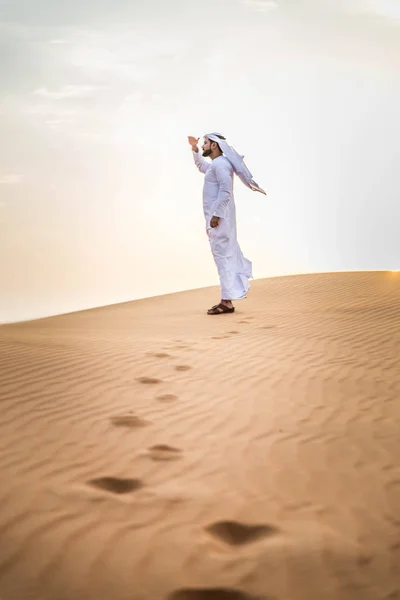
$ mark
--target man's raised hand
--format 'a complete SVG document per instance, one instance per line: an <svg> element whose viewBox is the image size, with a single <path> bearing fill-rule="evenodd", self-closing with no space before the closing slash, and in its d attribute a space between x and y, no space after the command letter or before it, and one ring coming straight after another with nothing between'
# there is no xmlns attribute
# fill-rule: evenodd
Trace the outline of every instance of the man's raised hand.
<svg viewBox="0 0 400 600"><path fill-rule="evenodd" d="M188 136L188 141L191 146L193 151L198 151L198 149L197 145L200 139L201 138L197 138L197 139L193 136Z"/></svg>

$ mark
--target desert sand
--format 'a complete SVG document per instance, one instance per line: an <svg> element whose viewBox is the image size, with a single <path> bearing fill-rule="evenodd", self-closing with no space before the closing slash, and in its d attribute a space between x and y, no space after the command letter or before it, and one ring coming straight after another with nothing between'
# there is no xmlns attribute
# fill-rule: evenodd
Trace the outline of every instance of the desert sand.
<svg viewBox="0 0 400 600"><path fill-rule="evenodd" d="M0 595L3 600L394 600L400 599L400 275L383 272L357 272L292 276L256 281L248 299L238 304L235 315L206 316L206 310L218 300L218 288L198 290L1 327L0 512Z"/></svg>

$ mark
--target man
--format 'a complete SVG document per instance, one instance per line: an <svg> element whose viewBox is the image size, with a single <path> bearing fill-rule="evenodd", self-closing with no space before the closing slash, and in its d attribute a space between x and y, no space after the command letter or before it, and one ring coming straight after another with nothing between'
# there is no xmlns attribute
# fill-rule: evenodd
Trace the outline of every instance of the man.
<svg viewBox="0 0 400 600"><path fill-rule="evenodd" d="M206 223L206 228L210 243L211 249L218 271L221 290L221 299L219 303L208 310L208 315L216 315L230 313L236 311L231 301L245 298L250 288L249 281L252 276L252 263L244 257L237 240L236 213L233 191L233 177L235 172L245 185L255 191L266 194L254 181L241 156L231 147L227 143L225 138L219 132L205 135L201 156L198 146L199 139L189 135L188 140L191 146L195 163L200 172L205 174L203 193L203 206ZM211 163L205 160L206 156L211 158Z"/></svg>

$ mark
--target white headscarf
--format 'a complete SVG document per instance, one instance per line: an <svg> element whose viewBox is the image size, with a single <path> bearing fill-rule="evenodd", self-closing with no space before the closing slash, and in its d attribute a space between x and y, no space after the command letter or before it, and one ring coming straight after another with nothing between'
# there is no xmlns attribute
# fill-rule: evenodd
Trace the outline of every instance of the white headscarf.
<svg viewBox="0 0 400 600"><path fill-rule="evenodd" d="M244 162L244 156L239 155L226 141L221 134L214 132L203 136L212 141L217 142L224 155L232 165L234 171L244 184L251 189L266 195L266 192L261 188L258 185L254 180L252 175Z"/></svg>

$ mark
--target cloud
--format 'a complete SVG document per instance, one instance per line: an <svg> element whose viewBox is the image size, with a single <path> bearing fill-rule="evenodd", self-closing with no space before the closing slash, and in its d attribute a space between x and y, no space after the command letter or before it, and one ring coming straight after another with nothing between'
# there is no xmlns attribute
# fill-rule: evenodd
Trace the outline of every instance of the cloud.
<svg viewBox="0 0 400 600"><path fill-rule="evenodd" d="M278 4L276 1L272 0L245 0L245 4L249 6L251 8L259 12L269 12L274 10L278 8Z"/></svg>
<svg viewBox="0 0 400 600"><path fill-rule="evenodd" d="M365 0L364 5L364 10L367 12L374 13L381 16L391 19L396 19L400 20L400 0Z"/></svg>
<svg viewBox="0 0 400 600"><path fill-rule="evenodd" d="M60 38L59 39L55 39L49 40L49 42L48 43L52 45L64 45L69 43L68 40L67 40Z"/></svg>
<svg viewBox="0 0 400 600"><path fill-rule="evenodd" d="M296 10L305 11L312 10L321 13L353 14L366 15L370 14L383 17L394 20L400 20L400 0L300 0L294 4L286 0L280 0L279 2L275 0L243 0L246 5L259 12L269 12L279 8L286 10L289 12L296 6Z"/></svg>
<svg viewBox="0 0 400 600"><path fill-rule="evenodd" d="M158 113L159 109L173 111L175 107L175 95L179 89L182 96L193 86L195 69L193 63L200 67L205 53L199 54L188 31L170 30L157 25L141 23L133 29L128 27L93 28L84 27L42 31L42 43L32 47L24 47L18 76L21 83L15 84L15 73L10 74L7 97L0 104L0 113L10 119L22 117L26 126L52 133L57 132L69 137L104 138L117 132L123 133L126 118L137 127L143 120ZM9 47L14 63L18 63L19 41L15 40L10 33Z"/></svg>
<svg viewBox="0 0 400 600"><path fill-rule="evenodd" d="M314 0L315 6L320 6L326 9L331 9L336 12L340 12L350 14L366 15L371 14L384 17L391 19L400 19L400 0L318 0Z"/></svg>
<svg viewBox="0 0 400 600"><path fill-rule="evenodd" d="M38 89L34 91L34 95L50 99L58 100L60 99L83 98L88 97L92 95L98 91L106 89L106 88L98 86L84 85L64 85L57 91L51 91L44 87Z"/></svg>
<svg viewBox="0 0 400 600"><path fill-rule="evenodd" d="M312 0L311 4L316 8L321 8L324 10L330 10L347 14L351 14L366 15L371 14L384 17L391 19L400 19L400 0Z"/></svg>
<svg viewBox="0 0 400 600"><path fill-rule="evenodd" d="M141 26L132 36L132 31L121 30L117 31L87 30L77 32L71 36L68 47L60 45L60 63L64 63L65 69L70 69L90 77L92 82L113 84L117 83L130 85L135 84L146 84L154 80L167 69L171 69L175 61L184 56L188 50L188 41L160 28Z"/></svg>
<svg viewBox="0 0 400 600"><path fill-rule="evenodd" d="M7 185L11 185L20 183L23 180L22 175L18 174L9 173L7 174L0 174L0 184Z"/></svg>

